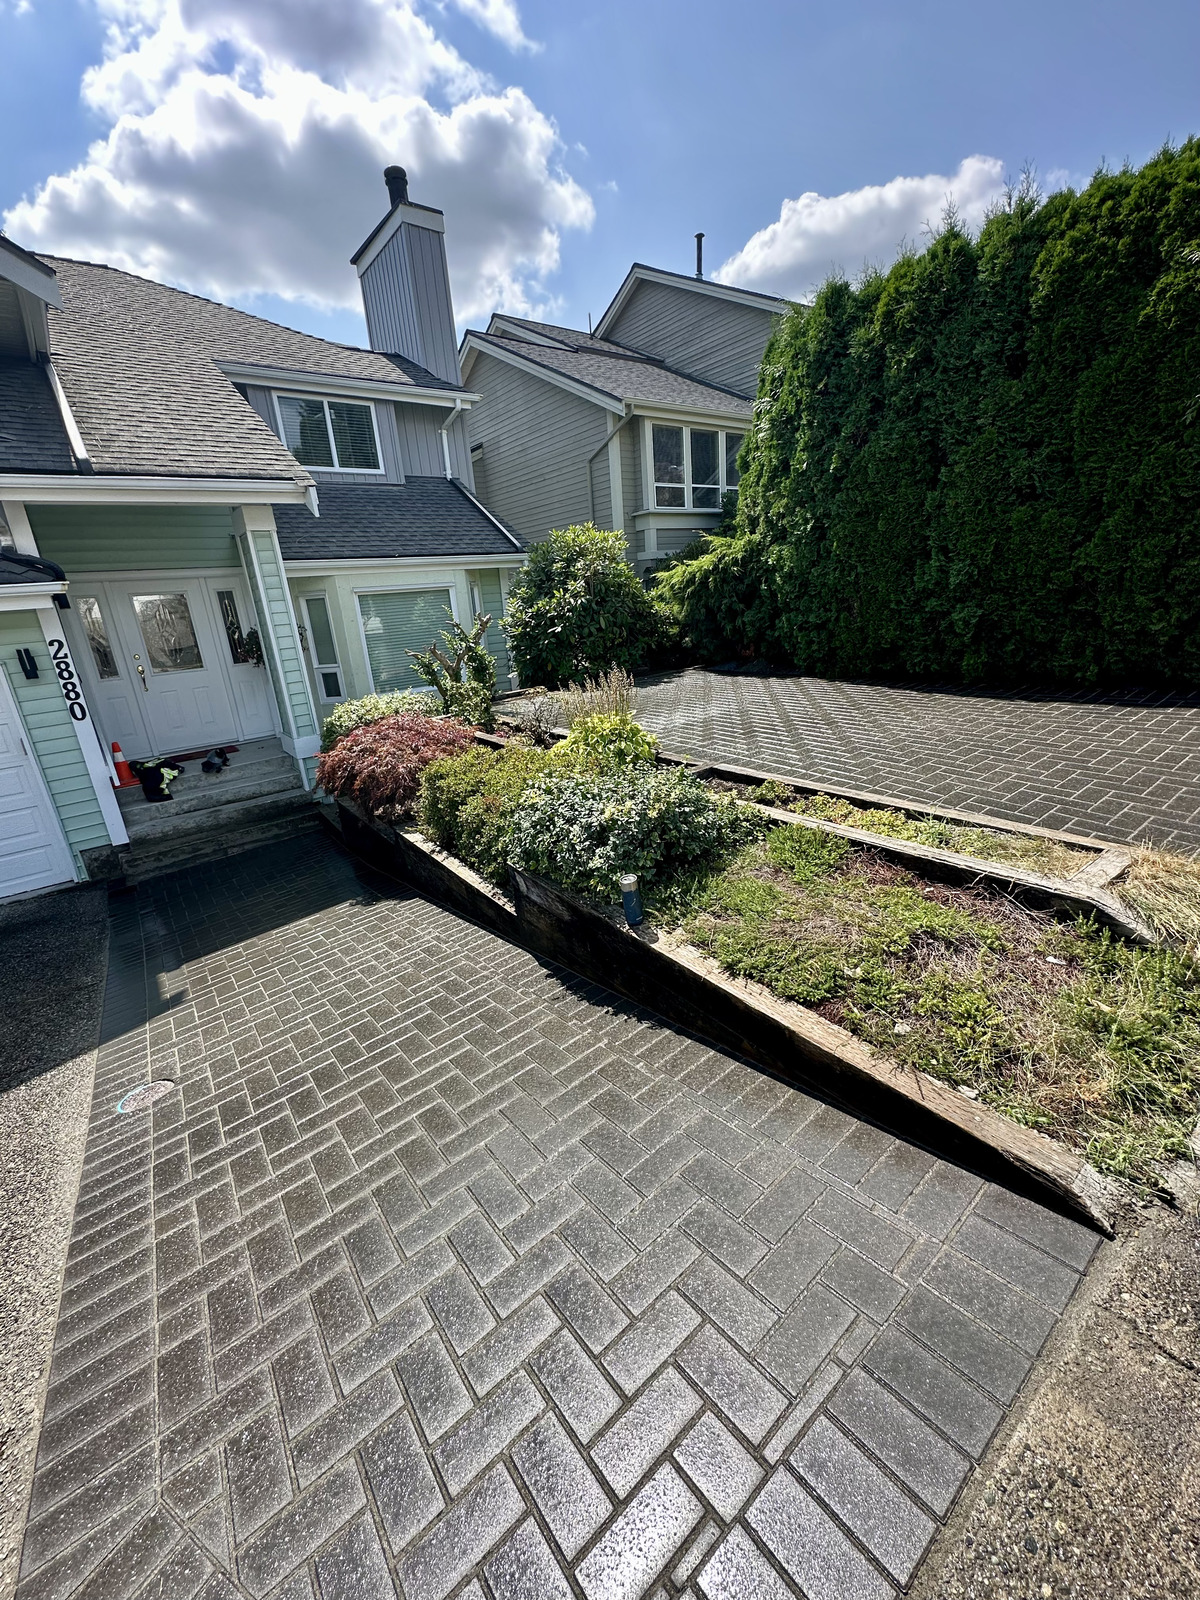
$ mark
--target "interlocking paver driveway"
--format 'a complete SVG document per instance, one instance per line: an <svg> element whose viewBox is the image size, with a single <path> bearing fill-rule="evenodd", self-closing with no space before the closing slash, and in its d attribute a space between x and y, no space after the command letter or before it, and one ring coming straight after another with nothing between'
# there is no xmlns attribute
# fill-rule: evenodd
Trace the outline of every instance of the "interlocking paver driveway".
<svg viewBox="0 0 1200 1600"><path fill-rule="evenodd" d="M144 886L117 904L103 1043L23 1556L19 1600L267 1597L340 1600L674 1595L868 1600L904 1585L1012 1401L1094 1248L1089 1233L769 1077L422 900L360 880L335 846L318 839L283 844ZM151 1111L118 1115L119 1097L154 1074L179 1085Z"/></svg>
<svg viewBox="0 0 1200 1600"><path fill-rule="evenodd" d="M796 677L742 677L692 670L651 679L640 690L637 717L669 747L698 757L896 797L1116 840L1151 842L1192 853L1200 852L1200 704L1156 693L1121 698L988 695Z"/></svg>

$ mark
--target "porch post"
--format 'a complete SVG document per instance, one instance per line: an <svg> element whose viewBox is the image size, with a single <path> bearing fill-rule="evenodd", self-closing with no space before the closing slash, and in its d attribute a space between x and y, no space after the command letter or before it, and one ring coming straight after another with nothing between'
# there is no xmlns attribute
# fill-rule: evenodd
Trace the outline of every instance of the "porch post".
<svg viewBox="0 0 1200 1600"><path fill-rule="evenodd" d="M305 787L312 787L314 761L320 747L320 727L307 680L296 621L277 538L273 510L268 504L234 507L235 538L257 616L264 658L279 710L284 750L298 761Z"/></svg>

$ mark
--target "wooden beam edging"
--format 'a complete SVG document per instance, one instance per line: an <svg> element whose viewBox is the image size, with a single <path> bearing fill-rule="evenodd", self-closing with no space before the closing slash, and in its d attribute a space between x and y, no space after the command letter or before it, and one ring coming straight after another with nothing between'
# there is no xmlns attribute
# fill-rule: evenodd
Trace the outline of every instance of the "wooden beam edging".
<svg viewBox="0 0 1200 1600"><path fill-rule="evenodd" d="M540 957L547 958L756 1063L789 1084L812 1091L869 1120L1112 1235L1112 1195L1102 1178L1080 1156L922 1073L901 1066L839 1027L749 981L732 979L690 946L675 946L651 929L632 930L583 904L546 881L511 868L512 900L415 831L368 820L356 806L338 801L346 845L374 867Z"/></svg>

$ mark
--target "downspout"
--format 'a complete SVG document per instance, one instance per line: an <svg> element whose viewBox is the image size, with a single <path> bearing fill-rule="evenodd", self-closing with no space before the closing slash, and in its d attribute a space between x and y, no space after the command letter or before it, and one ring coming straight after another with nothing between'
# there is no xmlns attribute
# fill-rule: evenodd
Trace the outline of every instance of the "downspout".
<svg viewBox="0 0 1200 1600"><path fill-rule="evenodd" d="M463 401L461 397L457 397L454 402L454 408L447 420L438 430L441 437L445 470L445 476L449 481L454 475L452 471L447 430L458 418L461 414L463 409Z"/></svg>
<svg viewBox="0 0 1200 1600"><path fill-rule="evenodd" d="M606 450L609 443L625 426L632 416L632 401L623 401L624 411L620 421L607 434L599 446L589 457L586 464L590 520L595 522L595 508L592 469L592 464L601 451Z"/></svg>

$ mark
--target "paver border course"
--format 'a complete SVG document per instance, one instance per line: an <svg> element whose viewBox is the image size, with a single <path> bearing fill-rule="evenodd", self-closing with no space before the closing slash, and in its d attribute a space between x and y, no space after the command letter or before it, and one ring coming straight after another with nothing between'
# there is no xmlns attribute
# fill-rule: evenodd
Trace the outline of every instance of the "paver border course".
<svg viewBox="0 0 1200 1600"><path fill-rule="evenodd" d="M748 1058L789 1083L837 1100L845 1108L1082 1220L1102 1233L1112 1235L1112 1190L1082 1157L924 1074L899 1065L836 1025L748 980L730 978L702 954L644 926L634 930L588 906L547 881L510 867L511 900L414 829L394 827L367 816L353 802L337 801L343 839L352 850L375 866L515 943L654 1010L668 1020ZM1018 877L1014 869L990 868L963 856L951 860L972 865L976 878L997 876L1002 885ZM878 836L818 823L874 845ZM776 811L779 821L812 826L812 820ZM1038 890L1062 886L1021 873Z"/></svg>

